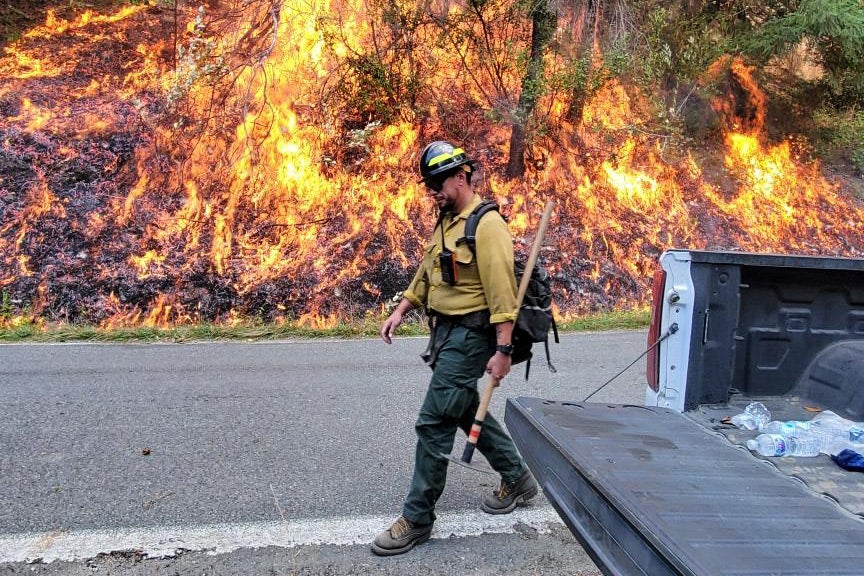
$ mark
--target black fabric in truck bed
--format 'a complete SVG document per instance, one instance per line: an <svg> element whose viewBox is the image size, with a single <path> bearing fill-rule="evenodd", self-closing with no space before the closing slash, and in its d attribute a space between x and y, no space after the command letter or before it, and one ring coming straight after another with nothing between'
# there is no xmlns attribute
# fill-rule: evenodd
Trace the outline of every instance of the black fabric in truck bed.
<svg viewBox="0 0 864 576"><path fill-rule="evenodd" d="M665 409L636 406L553 401L531 398L508 399L505 421L512 436L552 504L606 574L779 575L864 575L864 521L751 453L682 415Z"/></svg>

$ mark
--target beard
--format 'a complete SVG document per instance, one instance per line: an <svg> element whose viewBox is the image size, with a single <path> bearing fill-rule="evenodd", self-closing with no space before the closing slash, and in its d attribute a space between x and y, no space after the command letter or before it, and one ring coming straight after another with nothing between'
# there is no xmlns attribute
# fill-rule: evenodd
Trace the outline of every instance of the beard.
<svg viewBox="0 0 864 576"><path fill-rule="evenodd" d="M453 210L455 204L455 200L451 198L445 197L441 197L441 201L437 198L439 197L435 197L435 201L440 213L442 214L450 212Z"/></svg>

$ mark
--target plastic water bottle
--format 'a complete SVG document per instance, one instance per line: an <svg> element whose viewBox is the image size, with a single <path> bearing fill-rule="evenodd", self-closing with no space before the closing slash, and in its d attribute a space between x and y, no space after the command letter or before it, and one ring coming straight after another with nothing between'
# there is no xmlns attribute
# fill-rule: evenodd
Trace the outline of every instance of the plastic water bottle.
<svg viewBox="0 0 864 576"><path fill-rule="evenodd" d="M845 444L844 449L850 449L860 454L864 455L864 422L860 423L857 423L849 428L848 433L848 440ZM832 455L838 453L843 450L838 450L836 453L832 451Z"/></svg>
<svg viewBox="0 0 864 576"><path fill-rule="evenodd" d="M756 451L763 456L768 456L772 457L785 455L788 449L786 438L778 434L760 434L754 439L749 439L746 443L749 450Z"/></svg>
<svg viewBox="0 0 864 576"><path fill-rule="evenodd" d="M837 434L830 436L828 440L822 444L822 452L833 455L836 455L845 449L849 449L864 455L864 426L860 423L849 427L848 431L844 434Z"/></svg>
<svg viewBox="0 0 864 576"><path fill-rule="evenodd" d="M753 402L746 407L743 413L736 415L731 418L731 422L739 428L750 430L755 430L760 429L771 420L770 411L760 402Z"/></svg>
<svg viewBox="0 0 864 576"><path fill-rule="evenodd" d="M771 420L771 415L769 410L760 402L754 402L745 407L745 412L749 413L757 423L757 428L760 429Z"/></svg>
<svg viewBox="0 0 864 576"><path fill-rule="evenodd" d="M826 430L830 430L845 436L849 428L855 425L855 423L839 416L834 412L825 410L816 415L812 420L812 424Z"/></svg>
<svg viewBox="0 0 864 576"><path fill-rule="evenodd" d="M855 427L855 423L849 420L843 418L831 411L826 410L816 415L811 422L811 433L820 438L821 444L822 452L829 454L835 454L842 450L849 442L854 433L849 431Z"/></svg>
<svg viewBox="0 0 864 576"><path fill-rule="evenodd" d="M787 443L789 447L788 455L792 456L807 457L811 457L818 456L822 450L822 443L821 439L809 434L801 432L796 435L789 438Z"/></svg>
<svg viewBox="0 0 864 576"><path fill-rule="evenodd" d="M760 434L756 438L747 441L747 445L748 449L755 451L764 456L774 457L775 456L791 456L810 457L820 455L821 443L818 438L808 435L803 434L786 438L779 434Z"/></svg>
<svg viewBox="0 0 864 576"><path fill-rule="evenodd" d="M762 427L760 431L767 434L779 434L787 438L795 435L801 431L809 431L811 423L802 421L775 421L777 420L769 422Z"/></svg>

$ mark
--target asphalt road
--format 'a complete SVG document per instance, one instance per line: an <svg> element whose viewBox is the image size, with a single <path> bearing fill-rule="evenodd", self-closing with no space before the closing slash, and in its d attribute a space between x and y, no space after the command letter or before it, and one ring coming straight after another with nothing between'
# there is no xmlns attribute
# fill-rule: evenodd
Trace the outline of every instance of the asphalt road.
<svg viewBox="0 0 864 576"><path fill-rule="evenodd" d="M435 539L400 558L380 559L369 554L367 541L399 514L412 467L414 441L413 424L430 374L419 358L425 339L399 337L390 347L377 340L127 345L0 345L0 574L403 574L598 574L595 566L541 497L503 528L478 509L479 500L496 482L492 477L454 468L437 510L441 527ZM490 412L503 419L505 397L519 395L580 401L644 350L644 331L564 335L552 354L558 373L549 373L542 358L534 359L530 380L525 382L519 365L494 394ZM644 360L606 387L592 401L643 402ZM162 554L135 544L136 537L158 539Z"/></svg>

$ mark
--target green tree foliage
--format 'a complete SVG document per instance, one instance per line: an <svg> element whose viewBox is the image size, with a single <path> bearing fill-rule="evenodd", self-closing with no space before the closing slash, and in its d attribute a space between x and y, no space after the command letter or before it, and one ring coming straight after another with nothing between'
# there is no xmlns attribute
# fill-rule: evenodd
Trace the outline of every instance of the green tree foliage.
<svg viewBox="0 0 864 576"><path fill-rule="evenodd" d="M391 123L411 116L421 83L422 64L416 53L424 24L429 22L411 1L385 2L374 0L367 4L369 24L373 31L373 42L365 46L355 44L350 38L346 38L343 23L344 16L336 12L329 18L323 19L320 23L329 45L335 42L348 47L350 51L344 58L345 68L335 84L334 94L343 102L343 109L349 128L357 129L371 122Z"/></svg>
<svg viewBox="0 0 864 576"><path fill-rule="evenodd" d="M692 12L677 4L647 2L643 4L636 2L633 7L637 14L643 14L636 24L630 51L638 55L639 68L637 76L647 83L675 81L688 84L701 75L709 65L727 50L734 17L726 12L713 10L708 4Z"/></svg>
<svg viewBox="0 0 864 576"><path fill-rule="evenodd" d="M864 94L864 4L859 0L802 0L797 7L756 27L754 34L745 44L745 50L765 61L774 56L783 55L800 46L804 45L815 53L825 72L824 82L839 99L860 99Z"/></svg>

